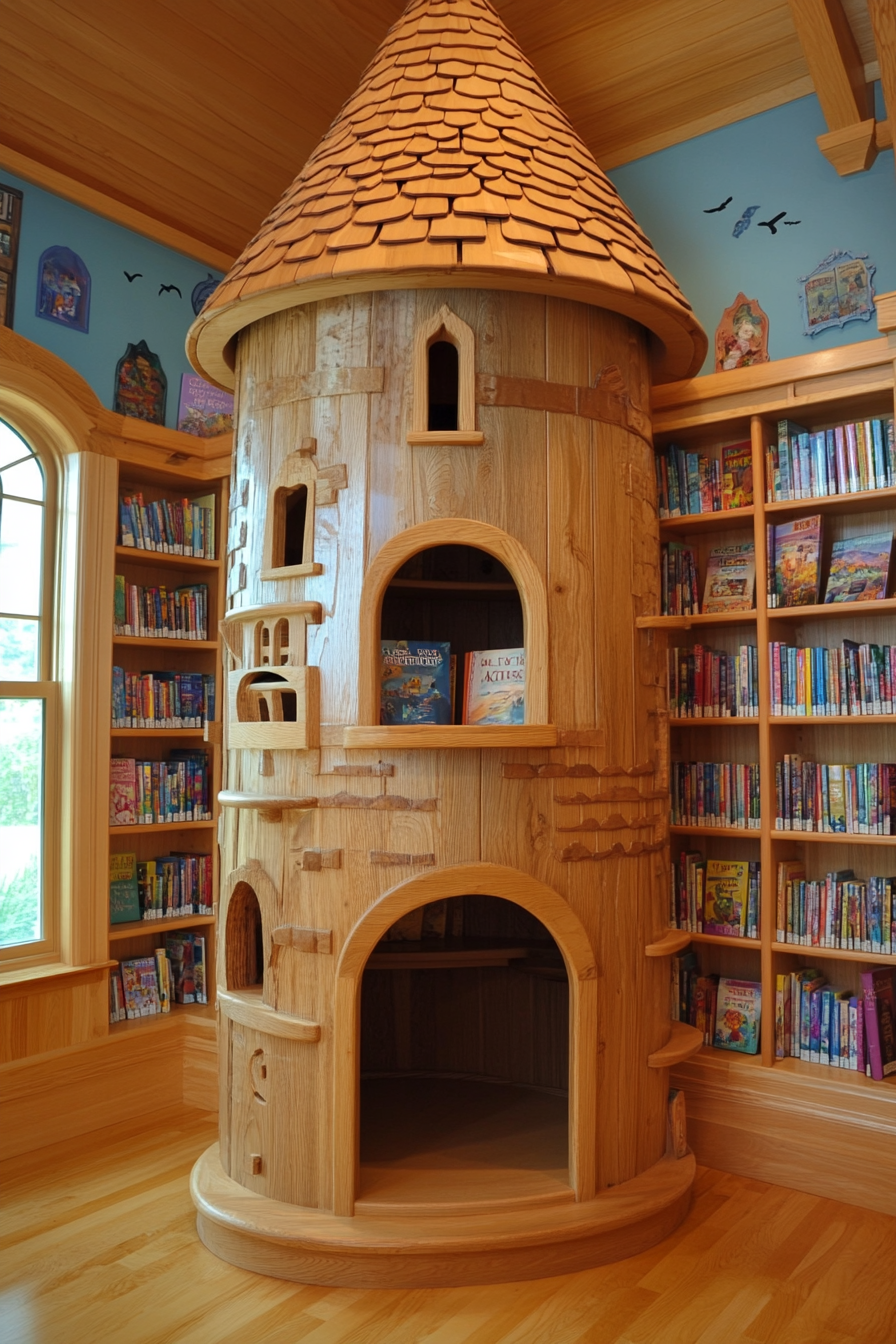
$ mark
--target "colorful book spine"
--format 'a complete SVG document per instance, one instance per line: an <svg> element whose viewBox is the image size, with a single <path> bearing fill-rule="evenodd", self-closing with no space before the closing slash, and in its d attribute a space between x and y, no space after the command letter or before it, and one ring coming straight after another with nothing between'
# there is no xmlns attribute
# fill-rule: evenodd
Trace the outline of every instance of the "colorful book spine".
<svg viewBox="0 0 896 1344"><path fill-rule="evenodd" d="M751 645L741 645L736 654L717 652L697 644L689 648L671 648L668 652L668 680L670 713L673 718L742 717L757 717L759 712L758 663L757 648Z"/></svg>
<svg viewBox="0 0 896 1344"><path fill-rule="evenodd" d="M864 716L875 714L893 714L896 703L896 645L859 644L845 639L839 648L799 648L776 642L771 643L768 649L772 715L817 717Z"/></svg>
<svg viewBox="0 0 896 1344"><path fill-rule="evenodd" d="M766 454L766 502L804 500L896 487L896 453L894 449L893 418L875 418L864 421L851 422L821 431L808 431L785 420L779 421L777 443L768 448Z"/></svg>
<svg viewBox="0 0 896 1344"><path fill-rule="evenodd" d="M672 824L691 827L720 827L744 829L759 829L759 766L755 763L723 762L674 762L671 766Z"/></svg>
<svg viewBox="0 0 896 1344"><path fill-rule="evenodd" d="M122 492L119 503L119 546L204 559L215 559L214 536L214 510L209 503L201 504L186 499L145 501L142 492Z"/></svg>
<svg viewBox="0 0 896 1344"><path fill-rule="evenodd" d="M896 834L896 763L818 763L804 760L796 754L788 754L774 766L777 806L775 830L884 836Z"/></svg>

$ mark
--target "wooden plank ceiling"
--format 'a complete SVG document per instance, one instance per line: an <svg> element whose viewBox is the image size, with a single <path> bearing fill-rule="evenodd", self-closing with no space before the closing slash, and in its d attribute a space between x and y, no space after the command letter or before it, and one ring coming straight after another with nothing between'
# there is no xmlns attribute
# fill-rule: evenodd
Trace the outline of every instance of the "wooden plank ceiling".
<svg viewBox="0 0 896 1344"><path fill-rule="evenodd" d="M114 0L6 0L0 58L4 110L0 164L61 190L62 175L161 225L160 240L174 230L196 242L192 254L215 262L236 255L304 162L348 96L385 33L403 9L403 0L191 0L181 5L158 0L147 8ZM786 0L568 0L495 0L495 6L603 168L608 168L812 92L812 80ZM867 78L878 75L866 0L843 0Z"/></svg>

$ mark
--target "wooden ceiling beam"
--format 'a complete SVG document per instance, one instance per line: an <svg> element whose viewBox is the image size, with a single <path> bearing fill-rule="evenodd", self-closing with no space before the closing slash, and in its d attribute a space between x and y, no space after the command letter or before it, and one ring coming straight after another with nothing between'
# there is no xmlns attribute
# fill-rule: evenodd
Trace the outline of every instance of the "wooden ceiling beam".
<svg viewBox="0 0 896 1344"><path fill-rule="evenodd" d="M865 170L874 162L877 152L871 90L866 81L864 62L840 0L789 0L791 14L828 127L828 133L817 138L819 148L841 176Z"/></svg>
<svg viewBox="0 0 896 1344"><path fill-rule="evenodd" d="M896 0L867 0L880 70L880 75L887 117L887 121L881 124L888 129L886 137L882 136L879 127L877 143L879 149L888 141L891 148L893 144L892 130L896 122Z"/></svg>

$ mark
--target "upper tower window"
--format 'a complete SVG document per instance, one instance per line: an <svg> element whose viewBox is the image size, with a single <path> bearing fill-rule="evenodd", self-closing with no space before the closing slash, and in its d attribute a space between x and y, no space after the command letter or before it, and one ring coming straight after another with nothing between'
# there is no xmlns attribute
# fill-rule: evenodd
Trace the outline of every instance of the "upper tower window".
<svg viewBox="0 0 896 1344"><path fill-rule="evenodd" d="M444 304L435 315L416 330L414 352L414 392L412 428L407 437L410 446L431 444L477 446L483 444L483 433L475 428L475 343L472 329Z"/></svg>
<svg viewBox="0 0 896 1344"><path fill-rule="evenodd" d="M428 353L428 430L456 431L458 426L459 363L457 346L445 340L436 340L430 345Z"/></svg>

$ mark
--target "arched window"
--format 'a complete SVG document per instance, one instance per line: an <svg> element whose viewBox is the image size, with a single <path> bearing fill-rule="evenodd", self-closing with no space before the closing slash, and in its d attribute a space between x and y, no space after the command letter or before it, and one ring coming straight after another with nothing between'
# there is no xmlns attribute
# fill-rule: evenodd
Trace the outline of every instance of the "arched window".
<svg viewBox="0 0 896 1344"><path fill-rule="evenodd" d="M49 954L58 946L58 908L52 896L58 885L54 870L59 845L51 843L56 831L57 687L52 680L52 628L53 530L50 524L53 480L31 445L7 422L0 419L0 761L0 957Z"/></svg>

